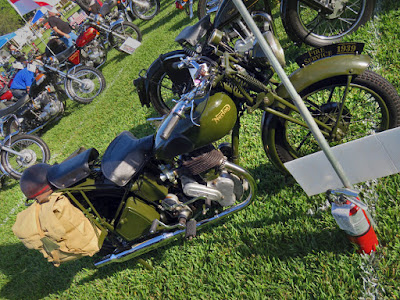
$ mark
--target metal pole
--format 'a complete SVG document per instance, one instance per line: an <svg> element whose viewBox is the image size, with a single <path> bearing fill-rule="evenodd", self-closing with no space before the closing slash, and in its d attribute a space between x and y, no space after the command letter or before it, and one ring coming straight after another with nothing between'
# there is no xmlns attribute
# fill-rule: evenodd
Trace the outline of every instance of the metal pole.
<svg viewBox="0 0 400 300"><path fill-rule="evenodd" d="M318 127L303 101L290 81L282 67L273 53L271 48L264 38L262 34L249 13L242 0L232 0L246 23L257 39L262 49L276 72L282 81L283 84L286 88L290 96L299 110L301 115L307 124L310 130L340 179L346 188L351 188L351 184L338 160L337 160L327 142Z"/></svg>

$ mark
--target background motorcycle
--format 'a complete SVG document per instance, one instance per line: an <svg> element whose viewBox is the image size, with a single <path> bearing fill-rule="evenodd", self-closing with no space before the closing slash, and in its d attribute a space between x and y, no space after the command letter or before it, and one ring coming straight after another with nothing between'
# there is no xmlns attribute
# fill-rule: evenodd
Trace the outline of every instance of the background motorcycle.
<svg viewBox="0 0 400 300"><path fill-rule="evenodd" d="M353 32L366 23L371 18L375 6L376 0L281 0L280 15L286 32L290 39L297 43L304 43L315 47L319 47L341 41L344 36ZM218 0L199 0L198 7L198 15L199 19L203 18L205 15L215 13L218 9L222 1ZM272 16L271 10L275 3L269 0L264 0L265 12ZM242 1L247 5L251 4L254 5L254 1Z"/></svg>
<svg viewBox="0 0 400 300"><path fill-rule="evenodd" d="M65 101L61 99L60 95L63 93L58 85L54 83L55 77L48 73L42 72L36 76L34 81L29 90L29 94L22 97L10 106L4 109L0 110L0 125L2 137L14 132L33 133L41 129L48 124L61 118L66 106Z"/></svg>
<svg viewBox="0 0 400 300"><path fill-rule="evenodd" d="M0 156L1 160L0 167L0 183L7 176L11 177L18 180L21 176L23 171L34 164L47 162L50 158L50 150L45 142L37 136L24 134L14 134L6 137L2 140L0 140Z"/></svg>
<svg viewBox="0 0 400 300"><path fill-rule="evenodd" d="M235 116L234 109L223 118L217 130L209 116L234 103L227 97L222 100L205 96L209 87L207 77L199 79L202 83L185 95L164 121L156 134L139 139L134 138L130 132L125 131L114 139L105 152L101 161L98 160L99 153L93 148L85 151L54 166L47 172L47 179L57 192L63 192L101 231L99 241L103 257L95 264L99 267L114 262L119 262L136 257L184 235L188 238L195 236L196 230L245 208L254 200L256 191L255 181L247 171L226 159L221 151L214 148L211 144L227 134L235 124Z"/></svg>
<svg viewBox="0 0 400 300"><path fill-rule="evenodd" d="M142 104L147 106L151 102L161 115L169 112L173 104L170 97L163 93L169 80L171 90L181 95L192 88L195 83L193 76L197 71L184 66L193 60L199 64L203 63L212 68L221 69L218 73L219 83L213 86L213 93L225 92L234 100L240 116L246 111L251 113L260 108L263 112L261 128L262 140L266 154L279 169L287 173L283 163L296 158L319 151L319 147L289 96L284 86L272 79L274 72L257 42L248 43L240 39L236 40L235 51L227 44L228 40L227 33L222 32L215 25L219 20L219 13L224 18L228 15L224 9L231 11L231 1L224 1L216 17L213 27L208 18L204 18L195 25L185 28L175 39L182 44L193 49L203 49L202 53L189 56L183 51L176 51L163 55L150 66L145 77L135 81ZM400 99L395 88L381 76L367 69L371 59L365 55L360 55L363 46L355 43L328 46L306 54L299 63L303 67L290 74L290 80L304 101L331 146L350 141L372 133L395 127L400 124ZM283 50L273 35L272 30L266 30L263 35L270 44L280 63L285 64ZM239 127L232 134L232 142L233 156L238 157ZM321 58L321 53L325 53L326 58Z"/></svg>
<svg viewBox="0 0 400 300"><path fill-rule="evenodd" d="M134 39L140 42L143 38L139 28L134 24L125 20L125 8L118 0L111 0L103 4L100 11L100 15L95 16L91 15L82 23L78 31L78 37L74 45L67 49L64 44L59 38L51 39L48 43L46 49L46 55L49 57L55 54L58 60L61 64L77 65L81 64L92 67L98 68L106 62L107 57L107 53L110 48L115 48L121 51L120 47L125 41L129 37ZM114 6L118 9L113 10Z"/></svg>

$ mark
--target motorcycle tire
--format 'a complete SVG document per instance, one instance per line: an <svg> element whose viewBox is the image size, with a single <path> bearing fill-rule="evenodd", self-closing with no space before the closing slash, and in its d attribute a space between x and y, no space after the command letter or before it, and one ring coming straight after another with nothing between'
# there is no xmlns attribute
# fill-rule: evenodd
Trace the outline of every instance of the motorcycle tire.
<svg viewBox="0 0 400 300"><path fill-rule="evenodd" d="M139 28L139 27L132 23L127 21L123 21L123 22L117 24L111 28L111 32L116 32L123 35L126 38L130 37L140 42L142 41L142 34ZM109 42L111 46L119 50L119 51L123 52L123 51L119 49L123 43L125 41L121 39L122 38L114 37L111 33L109 37Z"/></svg>
<svg viewBox="0 0 400 300"><path fill-rule="evenodd" d="M215 17L216 11L217 10L218 10L219 5L221 1L222 0L199 0L197 12L198 18L200 20L204 17L209 14L213 14ZM213 17L211 19L213 22ZM212 12L209 11L212 10Z"/></svg>
<svg viewBox="0 0 400 300"><path fill-rule="evenodd" d="M287 34L294 41L300 43L302 42L314 47L320 47L341 41L343 37L355 31L361 26L365 24L372 16L374 9L376 0L349 0L341 11L337 16L327 15L308 6L301 0L284 0L281 6L281 18Z"/></svg>
<svg viewBox="0 0 400 300"><path fill-rule="evenodd" d="M79 78L79 79L84 81L84 85L68 77L65 81L65 89L68 95L71 99L76 101L80 103L87 104L93 101L93 99L99 95L105 88L106 84L104 76L99 70L93 67L87 66L78 66L73 69L69 74Z"/></svg>
<svg viewBox="0 0 400 300"><path fill-rule="evenodd" d="M367 70L360 75L352 78L345 101L343 111L338 123L338 129L335 135L331 134L325 137L331 147L360 138L374 133L383 131L400 125L400 98L395 88L385 79L372 71ZM308 128L284 119L264 114L262 128L262 139L264 148L271 161L281 170L287 173L283 163L308 155L321 150L317 142ZM313 117L324 123L334 127L338 119L339 112L347 81L347 76L335 76L316 83L303 89L299 93ZM287 108L283 112L299 121L305 122L299 113Z"/></svg>
<svg viewBox="0 0 400 300"><path fill-rule="evenodd" d="M150 20L156 16L159 13L160 9L160 1L158 0L142 0L135 2L131 0L129 4L131 12L132 12L135 17L140 19L143 20Z"/></svg>
<svg viewBox="0 0 400 300"><path fill-rule="evenodd" d="M28 156L24 159L21 159L20 157L5 150L1 150L1 164L4 169L8 174L11 177L18 180L21 178L23 171L29 167L38 163L43 163L47 162L50 158L50 152L49 148L45 142L40 138L36 136L32 135L16 135L11 138L10 143L6 142L6 146L17 152L22 152Z"/></svg>
<svg viewBox="0 0 400 300"><path fill-rule="evenodd" d="M150 101L154 108L161 116L169 113L175 104L172 100L174 99L178 100L183 91L181 87L175 84L169 77L163 68L159 68L153 75L150 79L149 89L148 89Z"/></svg>

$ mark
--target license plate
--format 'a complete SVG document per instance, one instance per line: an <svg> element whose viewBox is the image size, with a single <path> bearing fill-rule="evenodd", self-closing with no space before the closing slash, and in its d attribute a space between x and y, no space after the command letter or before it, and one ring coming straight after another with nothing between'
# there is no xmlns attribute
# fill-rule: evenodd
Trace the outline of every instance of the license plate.
<svg viewBox="0 0 400 300"><path fill-rule="evenodd" d="M364 47L364 43L355 43L349 42L347 43L340 43L334 44L311 50L304 54L296 58L296 62L301 68L316 61L323 58L339 55L350 54L361 54Z"/></svg>

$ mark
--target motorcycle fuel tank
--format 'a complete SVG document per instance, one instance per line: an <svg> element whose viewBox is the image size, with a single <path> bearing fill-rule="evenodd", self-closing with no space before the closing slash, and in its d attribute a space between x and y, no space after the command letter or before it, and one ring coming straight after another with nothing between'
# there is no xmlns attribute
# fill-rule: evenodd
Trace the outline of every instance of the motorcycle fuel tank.
<svg viewBox="0 0 400 300"><path fill-rule="evenodd" d="M235 104L229 96L223 93L217 93L212 96L206 95L204 98L196 100L197 105L193 113L194 122L201 126L198 126L192 122L190 115L190 110L185 112L185 118L180 119L169 138L165 140L160 137L172 115L170 114L160 127L157 133L155 141L155 154L158 159L170 159L178 155L189 152L209 144L227 135L232 129L236 122L237 116L237 109Z"/></svg>
<svg viewBox="0 0 400 300"><path fill-rule="evenodd" d="M79 47L83 47L84 46L95 38L98 33L98 31L93 27L89 27L81 34L79 36L76 41L76 45Z"/></svg>

